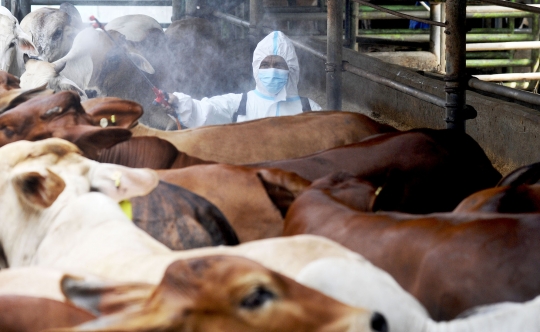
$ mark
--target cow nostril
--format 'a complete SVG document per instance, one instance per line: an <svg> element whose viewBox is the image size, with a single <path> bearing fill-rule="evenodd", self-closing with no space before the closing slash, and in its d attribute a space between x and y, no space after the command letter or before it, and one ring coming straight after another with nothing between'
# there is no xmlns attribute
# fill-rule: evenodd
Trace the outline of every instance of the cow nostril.
<svg viewBox="0 0 540 332"><path fill-rule="evenodd" d="M371 320L371 327L373 331L380 332L388 332L388 325L384 316L377 312L375 312L372 317Z"/></svg>

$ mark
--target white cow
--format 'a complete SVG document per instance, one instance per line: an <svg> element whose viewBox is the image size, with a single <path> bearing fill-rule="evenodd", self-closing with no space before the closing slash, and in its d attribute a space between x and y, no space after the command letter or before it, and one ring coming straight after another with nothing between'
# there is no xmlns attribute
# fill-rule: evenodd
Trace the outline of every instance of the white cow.
<svg viewBox="0 0 540 332"><path fill-rule="evenodd" d="M71 3L62 3L59 9L51 8L41 8L30 13L23 18L20 25L23 31L30 35L34 44L37 48L40 58L46 61L52 62L59 59L68 53L73 43L74 38L84 27L81 17L77 9Z"/></svg>
<svg viewBox="0 0 540 332"><path fill-rule="evenodd" d="M0 70L6 71L16 76L20 76L24 71L23 54L37 55L38 53L34 45L31 40L31 37L24 32L19 25L17 18L15 18L7 8L0 6Z"/></svg>

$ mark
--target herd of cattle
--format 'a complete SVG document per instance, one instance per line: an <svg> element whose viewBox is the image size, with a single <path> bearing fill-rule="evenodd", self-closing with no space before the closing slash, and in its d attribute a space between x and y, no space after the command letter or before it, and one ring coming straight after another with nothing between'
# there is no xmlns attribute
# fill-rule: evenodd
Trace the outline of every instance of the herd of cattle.
<svg viewBox="0 0 540 332"><path fill-rule="evenodd" d="M0 332L75 331L294 331L345 332L360 331L540 331L540 163L522 167L503 177L492 165L480 146L467 134L446 130L418 129L402 132L357 113L327 111L176 131L164 131L139 122L149 110L134 97L113 93L101 79L116 75L101 71L107 61L120 72L125 64L114 43L107 44L116 55L94 51L78 38L102 33L92 28L76 33L77 13L65 4L58 10L45 9L27 16L33 22L19 22L7 12L0 12L0 31L5 39L7 28L14 33L0 72L0 203L4 214L0 222ZM121 34L126 31L150 31L151 21L122 20L115 22L118 40L142 41L147 34ZM59 21L64 29L39 29L39 23ZM75 40L65 53L59 51L68 35ZM16 60L33 51L41 59ZM107 97L87 98L89 89ZM146 57L134 55L143 68ZM65 71L82 75L70 77L59 75ZM57 15L59 19L45 19L40 15Z"/></svg>

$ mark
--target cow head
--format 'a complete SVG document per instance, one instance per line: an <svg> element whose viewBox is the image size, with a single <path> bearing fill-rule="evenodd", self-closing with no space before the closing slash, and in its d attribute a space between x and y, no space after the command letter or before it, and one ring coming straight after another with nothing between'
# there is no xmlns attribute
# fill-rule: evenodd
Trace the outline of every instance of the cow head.
<svg viewBox="0 0 540 332"><path fill-rule="evenodd" d="M0 225L0 244L3 249L9 267L27 265L32 261L41 242L60 211L69 205L70 201L92 190L103 193L117 201L147 194L157 186L159 180L155 172L147 169L133 169L111 164L102 164L80 156L80 150L73 144L64 140L53 138L36 142L22 141L9 144L0 148L0 207L4 212Z"/></svg>
<svg viewBox="0 0 540 332"><path fill-rule="evenodd" d="M52 137L63 138L75 143L90 157L95 158L101 149L108 148L131 137L129 130L116 127L103 128L94 126L94 121L84 110L80 103L79 96L73 92L65 91L53 95L34 98L0 115L0 146L20 140L27 140L34 141Z"/></svg>
<svg viewBox="0 0 540 332"><path fill-rule="evenodd" d="M21 21L21 27L27 34L31 35L33 41L36 46L40 56L43 60L51 62L59 59L69 52L75 37L82 29L83 25L80 15L75 7L68 3L63 3L59 9L49 8L41 8L32 12Z"/></svg>
<svg viewBox="0 0 540 332"><path fill-rule="evenodd" d="M28 54L37 55L37 51L29 36L20 28L18 21L6 7L0 7L0 34L2 37L0 41L0 70L8 72L18 76L21 75L24 70L23 61L23 54L27 53Z"/></svg>
<svg viewBox="0 0 540 332"><path fill-rule="evenodd" d="M119 305L123 309L113 314L103 316L95 320L63 331L163 331L312 331L372 331L381 329L372 329L372 313L362 309L349 307L266 268L259 264L248 259L234 256L210 256L201 258L176 261L168 267L161 282L144 303L136 302L132 307ZM92 296L81 297L80 284L78 292L72 292L64 287L65 295L78 305L97 314L103 313L100 308L110 308L110 305L103 305L94 289ZM121 300L122 295L118 293L117 298Z"/></svg>
<svg viewBox="0 0 540 332"><path fill-rule="evenodd" d="M30 58L24 54L24 61L26 70L21 77L21 87L30 89L35 86L46 86L55 92L64 91L74 91L84 100L88 99L86 94L76 83L60 74L63 69L51 63L34 58Z"/></svg>
<svg viewBox="0 0 540 332"><path fill-rule="evenodd" d="M12 89L0 94L0 114L17 106L35 97L40 96L48 96L54 93L54 91L45 88L44 86L31 89Z"/></svg>

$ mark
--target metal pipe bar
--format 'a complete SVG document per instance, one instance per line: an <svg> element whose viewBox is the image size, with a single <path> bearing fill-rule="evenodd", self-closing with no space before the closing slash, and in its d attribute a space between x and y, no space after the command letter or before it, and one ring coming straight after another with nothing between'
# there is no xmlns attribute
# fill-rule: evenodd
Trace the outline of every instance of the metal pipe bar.
<svg viewBox="0 0 540 332"><path fill-rule="evenodd" d="M492 52L483 51L479 52L470 52L466 54L466 59L508 59L509 55L509 52L501 51L494 51Z"/></svg>
<svg viewBox="0 0 540 332"><path fill-rule="evenodd" d="M172 0L139 0L135 1L131 0L70 0L69 3L78 6L132 6L135 4L138 6L172 6ZM67 1L63 0L30 0L31 5L44 5L49 6L60 5Z"/></svg>
<svg viewBox="0 0 540 332"><path fill-rule="evenodd" d="M407 5L381 5L381 7L394 11L418 11L419 6ZM374 12L378 10L368 6L359 6L359 11L362 12Z"/></svg>
<svg viewBox="0 0 540 332"><path fill-rule="evenodd" d="M533 60L529 59L505 59L480 59L466 60L466 68L482 68L503 67L524 67L531 66Z"/></svg>
<svg viewBox="0 0 540 332"><path fill-rule="evenodd" d="M366 71L352 65L348 63L344 63L343 66L344 69L349 72L372 81L383 85L430 103L437 106L444 108L446 103L444 99L426 92L392 80Z"/></svg>
<svg viewBox="0 0 540 332"><path fill-rule="evenodd" d="M327 108L331 110L341 110L342 106L342 48L343 40L343 0L328 0L327 3L328 16L327 27L327 51L326 74L326 84Z"/></svg>
<svg viewBox="0 0 540 332"><path fill-rule="evenodd" d="M472 12L466 14L466 18L470 19L479 18L504 18L508 17L513 18L529 17L532 15L526 12L520 11L515 11L513 12L478 12L476 13ZM358 15L359 19L366 19L389 20L396 20L401 18L389 13L383 12L360 12ZM412 11L407 13L416 18L426 19L429 18L429 13L425 11Z"/></svg>
<svg viewBox="0 0 540 332"><path fill-rule="evenodd" d="M377 9L381 11L386 12L399 17L424 23L432 25L436 25L438 26L445 27L445 24L440 22L431 21L431 20L424 19L394 11L386 9L386 8L375 5L363 0L350 0L376 9ZM428 13L429 16L429 12L425 12L423 13Z"/></svg>
<svg viewBox="0 0 540 332"><path fill-rule="evenodd" d="M278 13L266 14L267 17L275 21L327 21L327 14L323 12L316 12L314 13Z"/></svg>
<svg viewBox="0 0 540 332"><path fill-rule="evenodd" d="M214 11L212 14L216 17L220 18L230 23L243 27L248 28L250 27L250 23L247 21L242 20L236 16L224 13L218 11Z"/></svg>
<svg viewBox="0 0 540 332"><path fill-rule="evenodd" d="M466 47L466 51L471 52L481 51L500 50L509 50L536 49L540 49L540 41L528 41L524 42L517 42L495 43L489 43L467 44Z"/></svg>
<svg viewBox="0 0 540 332"><path fill-rule="evenodd" d="M481 0L482 2L489 3L505 7L507 7L538 14L540 14L540 8L533 6L523 4L500 0Z"/></svg>
<svg viewBox="0 0 540 332"><path fill-rule="evenodd" d="M509 8L505 6L498 6L486 5L484 6L467 6L467 13L480 13L503 12L507 13L518 12L522 12L522 10L511 8ZM534 5L528 5L528 7L533 7L539 9L540 5L536 4L532 4Z"/></svg>
<svg viewBox="0 0 540 332"><path fill-rule="evenodd" d="M250 54L255 50L257 44L261 39L260 23L262 20L264 12L264 8L262 0L250 0L249 7L249 31L248 38L250 46Z"/></svg>
<svg viewBox="0 0 540 332"><path fill-rule="evenodd" d="M481 75L473 75L478 79L487 82L513 81L540 80L540 73L535 72L533 73L515 73L503 74Z"/></svg>
<svg viewBox="0 0 540 332"><path fill-rule="evenodd" d="M496 34L492 35L488 34L469 34L465 37L467 43L486 42L504 42L527 41L531 41L533 37L531 34ZM361 32L357 38L363 38L378 39L390 41L401 41L423 43L429 42L429 34L427 30L422 34L412 34L408 35L398 34L375 34L365 35Z"/></svg>
<svg viewBox="0 0 540 332"><path fill-rule="evenodd" d="M478 90L493 93L505 97L535 105L540 105L540 95L511 88L491 83L485 82L477 78L472 78L468 80L468 86L474 89Z"/></svg>
<svg viewBox="0 0 540 332"><path fill-rule="evenodd" d="M323 12L322 8L321 8L314 6L301 6L299 7L266 7L265 10L268 13L308 13Z"/></svg>
<svg viewBox="0 0 540 332"><path fill-rule="evenodd" d="M397 35L401 34L408 35L421 34L425 34L427 31L427 29L417 29L413 30L409 29L374 29L366 30L368 29L363 29L358 31L358 35L366 36L370 35L389 34L393 34Z"/></svg>
<svg viewBox="0 0 540 332"><path fill-rule="evenodd" d="M446 120L448 129L465 131L465 126L466 86L465 75L466 71L465 48L466 24L466 1L460 0L446 0L446 21L447 23L445 32L446 36L446 74L444 78L445 82L446 102Z"/></svg>

